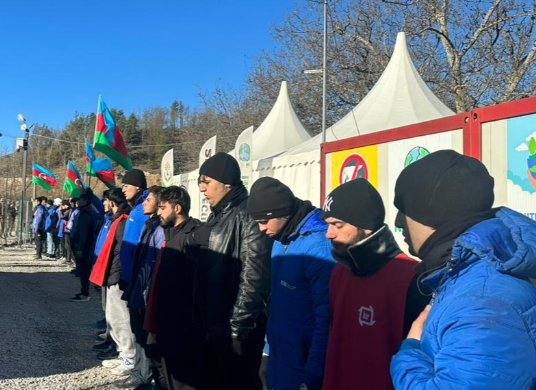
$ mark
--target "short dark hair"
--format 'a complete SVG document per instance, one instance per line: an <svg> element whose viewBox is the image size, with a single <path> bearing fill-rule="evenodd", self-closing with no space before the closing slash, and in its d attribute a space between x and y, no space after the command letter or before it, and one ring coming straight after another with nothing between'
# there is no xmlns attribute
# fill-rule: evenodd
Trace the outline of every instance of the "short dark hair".
<svg viewBox="0 0 536 390"><path fill-rule="evenodd" d="M53 205L53 200L47 200L47 204L51 206Z"/></svg>
<svg viewBox="0 0 536 390"><path fill-rule="evenodd" d="M105 199L109 199L109 196L110 190L106 190L104 191L103 192L102 197L102 201L107 200Z"/></svg>
<svg viewBox="0 0 536 390"><path fill-rule="evenodd" d="M48 198L44 196L42 196L41 199L41 201L43 201L47 202Z"/></svg>
<svg viewBox="0 0 536 390"><path fill-rule="evenodd" d="M115 188L111 190L110 190L108 195L108 199L113 202L118 206L119 206L127 202L124 194L120 188Z"/></svg>
<svg viewBox="0 0 536 390"><path fill-rule="evenodd" d="M90 200L90 194L86 192L86 193L81 194L78 199L81 200L83 200L89 202Z"/></svg>
<svg viewBox="0 0 536 390"><path fill-rule="evenodd" d="M190 210L191 200L189 195L187 191L184 187L174 186L163 188L159 196L159 201L162 202L169 203L174 206L180 205L182 209L181 214L188 216Z"/></svg>
<svg viewBox="0 0 536 390"><path fill-rule="evenodd" d="M155 185L149 188L148 187L148 192L151 193L158 199L160 195L164 188L164 187Z"/></svg>

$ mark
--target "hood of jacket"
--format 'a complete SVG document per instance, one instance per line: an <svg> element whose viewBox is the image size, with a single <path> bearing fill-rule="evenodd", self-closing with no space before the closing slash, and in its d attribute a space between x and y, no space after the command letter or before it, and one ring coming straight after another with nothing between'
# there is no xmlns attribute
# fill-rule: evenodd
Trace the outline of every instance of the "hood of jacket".
<svg viewBox="0 0 536 390"><path fill-rule="evenodd" d="M451 260L446 266L423 279L424 283L434 289L438 287L447 279L459 273L464 269L478 261L484 261L491 267L502 273L524 278L536 278L536 222L525 216L513 210L507 208L503 208L497 213L495 218L484 221L476 225L461 235L454 243Z"/></svg>
<svg viewBox="0 0 536 390"><path fill-rule="evenodd" d="M288 238L289 241L294 241L297 237L320 231L326 231L327 225L325 221L321 217L321 209L316 208L308 214L306 216L298 225L294 231Z"/></svg>

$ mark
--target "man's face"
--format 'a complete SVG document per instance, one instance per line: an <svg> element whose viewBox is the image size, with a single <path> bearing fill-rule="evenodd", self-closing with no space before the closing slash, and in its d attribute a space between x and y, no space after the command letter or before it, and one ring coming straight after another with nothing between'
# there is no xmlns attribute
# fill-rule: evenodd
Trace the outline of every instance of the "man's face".
<svg viewBox="0 0 536 390"><path fill-rule="evenodd" d="M223 198L230 190L230 186L224 184L218 181L207 176L201 175L199 181L199 186L200 192L204 194L211 207L215 207Z"/></svg>
<svg viewBox="0 0 536 390"><path fill-rule="evenodd" d="M280 233L284 226L288 220L288 217L282 217L280 218L275 218L264 220L260 220L256 222L258 222L259 230L264 233L268 236L273 238L275 236Z"/></svg>
<svg viewBox="0 0 536 390"><path fill-rule="evenodd" d="M88 201L84 198L80 198L77 203L78 205L78 207L83 207L87 205L88 203Z"/></svg>
<svg viewBox="0 0 536 390"><path fill-rule="evenodd" d="M342 255L346 254L348 248L364 239L367 235L372 233L371 231L360 229L346 222L332 217L329 217L324 220L329 225L326 234L326 238L330 239L334 251Z"/></svg>
<svg viewBox="0 0 536 390"><path fill-rule="evenodd" d="M417 256L423 244L435 231L435 229L420 223L399 211L397 214L395 221L395 226L402 229L404 240L408 245L410 254Z"/></svg>
<svg viewBox="0 0 536 390"><path fill-rule="evenodd" d="M172 227L176 224L180 210L180 206L174 206L168 202L160 202L158 209L158 214L160 218L161 227L166 228Z"/></svg>
<svg viewBox="0 0 536 390"><path fill-rule="evenodd" d="M111 209L110 200L108 199L104 199L103 204L105 213L108 213L112 211Z"/></svg>
<svg viewBox="0 0 536 390"><path fill-rule="evenodd" d="M134 199L138 192L139 192L140 188L129 184L122 184L122 191L124 194L127 201L130 201Z"/></svg>
<svg viewBox="0 0 536 390"><path fill-rule="evenodd" d="M157 199L153 193L149 193L147 197L143 203L143 208L145 216L146 215L151 215L157 212L158 210L158 203Z"/></svg>

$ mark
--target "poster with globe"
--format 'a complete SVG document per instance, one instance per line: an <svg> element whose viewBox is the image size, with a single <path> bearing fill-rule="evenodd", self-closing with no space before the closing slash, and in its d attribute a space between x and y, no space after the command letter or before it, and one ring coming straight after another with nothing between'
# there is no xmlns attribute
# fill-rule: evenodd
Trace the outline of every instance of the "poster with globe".
<svg viewBox="0 0 536 390"><path fill-rule="evenodd" d="M411 164L424 158L431 153L439 150L448 149L452 149L463 154L463 135L462 130L453 131L417 137L387 143L386 153L380 157L380 161L385 161L387 166L387 185L382 192L382 196L386 209L386 221L393 230L398 243L405 249L406 245L403 241L401 229L395 228L395 220L397 211L393 204L396 181L403 169Z"/></svg>
<svg viewBox="0 0 536 390"><path fill-rule="evenodd" d="M507 119L507 186L506 190L507 206L516 210L535 220L536 220L536 114Z"/></svg>
<svg viewBox="0 0 536 390"><path fill-rule="evenodd" d="M245 187L249 189L250 184L250 179L252 176L252 166L251 155L252 157L253 131L254 127L252 126L243 131L239 136L236 141L234 150L236 159L240 165L241 173L241 178L243 183Z"/></svg>

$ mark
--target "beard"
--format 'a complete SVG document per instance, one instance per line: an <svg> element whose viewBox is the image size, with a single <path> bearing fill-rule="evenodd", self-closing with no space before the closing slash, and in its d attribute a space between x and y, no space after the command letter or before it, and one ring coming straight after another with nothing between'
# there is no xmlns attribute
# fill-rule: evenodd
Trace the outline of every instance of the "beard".
<svg viewBox="0 0 536 390"><path fill-rule="evenodd" d="M172 214L171 215L164 219L165 218L160 217L160 224L162 228L169 228L175 226L176 220L177 219L176 215Z"/></svg>

